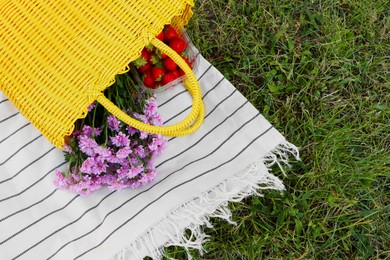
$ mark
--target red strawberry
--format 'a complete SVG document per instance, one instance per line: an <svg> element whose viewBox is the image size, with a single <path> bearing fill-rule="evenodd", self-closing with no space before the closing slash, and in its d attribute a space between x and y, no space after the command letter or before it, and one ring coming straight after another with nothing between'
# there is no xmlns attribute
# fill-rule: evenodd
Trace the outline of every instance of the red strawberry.
<svg viewBox="0 0 390 260"><path fill-rule="evenodd" d="M153 67L152 70L152 75L155 81L160 81L162 78L165 72L164 69L157 67Z"/></svg>
<svg viewBox="0 0 390 260"><path fill-rule="evenodd" d="M155 80L154 79L151 71L147 71L145 74L143 81L144 85L149 88L154 88L155 82Z"/></svg>
<svg viewBox="0 0 390 260"><path fill-rule="evenodd" d="M152 44L148 44L148 45L144 47L143 51L145 51L149 54L152 54L154 51L154 46Z"/></svg>
<svg viewBox="0 0 390 260"><path fill-rule="evenodd" d="M163 31L159 33L159 34L155 37L161 41L164 41L164 32Z"/></svg>
<svg viewBox="0 0 390 260"><path fill-rule="evenodd" d="M144 48L141 52L141 56L134 61L133 63L136 67L138 69L148 63L149 58L149 54L148 53Z"/></svg>
<svg viewBox="0 0 390 260"><path fill-rule="evenodd" d="M184 72L180 67L178 71L179 75L180 76L182 76L186 74Z"/></svg>
<svg viewBox="0 0 390 260"><path fill-rule="evenodd" d="M164 33L164 41L167 42L171 41L173 39L178 37L178 35L174 28L169 25L166 25L163 31Z"/></svg>
<svg viewBox="0 0 390 260"><path fill-rule="evenodd" d="M138 69L148 63L147 62L143 57L142 57L140 57L133 62L134 66Z"/></svg>
<svg viewBox="0 0 390 260"><path fill-rule="evenodd" d="M166 68L168 70L172 71L176 69L177 67L177 65L172 59L168 57L169 58L167 58L163 60L163 64L164 68Z"/></svg>
<svg viewBox="0 0 390 260"><path fill-rule="evenodd" d="M175 38L170 41L169 45L172 49L178 53L179 53L183 52L186 48L186 43L183 39L177 38Z"/></svg>
<svg viewBox="0 0 390 260"><path fill-rule="evenodd" d="M188 65L191 69L193 68L189 58L182 56L181 56L183 59Z"/></svg>
<svg viewBox="0 0 390 260"><path fill-rule="evenodd" d="M184 57L186 56L181 56L183 60L187 63L190 68L193 69L193 67L189 59L190 58ZM179 71L179 75L182 76L185 74L183 70L180 68L177 70Z"/></svg>
<svg viewBox="0 0 390 260"><path fill-rule="evenodd" d="M180 77L179 71L176 69L177 70L172 70L171 72L175 77L176 80L179 76Z"/></svg>
<svg viewBox="0 0 390 260"><path fill-rule="evenodd" d="M171 82L177 78L173 72L169 72L165 74L162 79L162 82L164 85L169 83L170 82Z"/></svg>
<svg viewBox="0 0 390 260"><path fill-rule="evenodd" d="M163 54L160 50L156 50L156 53L155 53L157 57L158 57L162 60L166 58L167 57L168 57L164 52Z"/></svg>
<svg viewBox="0 0 390 260"><path fill-rule="evenodd" d="M159 58L157 54L152 54L154 55L150 55L149 58L148 62L155 65L159 63L160 63L161 59Z"/></svg>
<svg viewBox="0 0 390 260"><path fill-rule="evenodd" d="M138 68L138 70L140 73L144 73L152 68L152 64L148 63L146 63L146 64Z"/></svg>
<svg viewBox="0 0 390 260"><path fill-rule="evenodd" d="M149 52L147 48L145 47L141 52L141 57L145 59L147 61L149 58Z"/></svg>
<svg viewBox="0 0 390 260"><path fill-rule="evenodd" d="M178 70L176 69L170 72L175 76L175 79L177 79L180 75Z"/></svg>

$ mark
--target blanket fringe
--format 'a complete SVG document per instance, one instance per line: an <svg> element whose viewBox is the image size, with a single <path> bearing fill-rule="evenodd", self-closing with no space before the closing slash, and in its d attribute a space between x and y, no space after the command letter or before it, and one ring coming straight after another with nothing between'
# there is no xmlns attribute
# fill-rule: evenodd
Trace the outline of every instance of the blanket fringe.
<svg viewBox="0 0 390 260"><path fill-rule="evenodd" d="M261 160L252 164L244 171L225 181L199 197L192 200L184 204L170 213L168 217L157 223L137 239L124 248L112 258L120 260L129 259L143 259L143 257L148 256L154 259L161 259L164 255L164 247L171 246L179 246L184 248L187 252L188 259L192 259L188 249L197 249L201 254L204 252L203 245L208 239L208 235L205 234L202 227L214 228L210 221L211 218L221 218L233 225L237 224L231 219L232 215L228 202L238 202L251 195L263 196L262 191L268 189L278 190L283 191L285 187L279 178L270 173L270 169L273 165L277 164L285 176L284 166L290 166L288 162L292 155L296 160L300 160L298 148L286 141L280 144ZM160 237L164 237L166 242L162 245L155 241L156 236ZM184 227L177 224L183 221L188 224ZM237 183L241 183L240 189L237 188ZM174 230L174 234L166 230Z"/></svg>

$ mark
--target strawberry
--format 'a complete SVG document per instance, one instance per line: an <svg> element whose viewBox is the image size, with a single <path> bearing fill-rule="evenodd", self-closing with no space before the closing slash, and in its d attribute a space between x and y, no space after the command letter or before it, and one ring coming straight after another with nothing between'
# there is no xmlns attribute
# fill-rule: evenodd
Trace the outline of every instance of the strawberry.
<svg viewBox="0 0 390 260"><path fill-rule="evenodd" d="M140 57L136 59L133 63L134 65L137 69L143 66L148 63L143 57Z"/></svg>
<svg viewBox="0 0 390 260"><path fill-rule="evenodd" d="M176 69L170 72L175 76L175 80L176 79L179 77L180 77L179 71Z"/></svg>
<svg viewBox="0 0 390 260"><path fill-rule="evenodd" d="M149 62L144 65L138 68L138 70L140 73L144 73L152 68L152 64L150 64Z"/></svg>
<svg viewBox="0 0 390 260"><path fill-rule="evenodd" d="M193 67L189 59L190 58L184 57L186 56L181 55L182 59L186 62L191 69L193 69ZM182 76L185 74L183 70L180 68L177 70L179 71L179 75Z"/></svg>
<svg viewBox="0 0 390 260"><path fill-rule="evenodd" d="M160 81L164 75L165 71L164 69L157 67L153 67L151 71L152 73L153 79L156 81Z"/></svg>
<svg viewBox="0 0 390 260"><path fill-rule="evenodd" d="M147 48L145 47L141 52L141 57L145 59L147 61L149 58L149 52Z"/></svg>
<svg viewBox="0 0 390 260"><path fill-rule="evenodd" d="M183 39L177 38L175 38L170 41L169 46L175 51L180 54L182 52L186 49L186 45L187 45L185 41Z"/></svg>
<svg viewBox="0 0 390 260"><path fill-rule="evenodd" d="M148 63L149 58L149 54L148 53L144 48L141 52L141 56L138 58L133 62L136 68L138 69Z"/></svg>
<svg viewBox="0 0 390 260"><path fill-rule="evenodd" d="M143 51L146 51L148 54L152 54L154 51L154 46L152 44L148 44L148 45L144 47Z"/></svg>
<svg viewBox="0 0 390 260"><path fill-rule="evenodd" d="M178 71L179 75L180 76L182 76L186 74L184 72L180 67Z"/></svg>
<svg viewBox="0 0 390 260"><path fill-rule="evenodd" d="M163 31L164 33L164 40L165 42L169 42L173 39L178 37L178 35L174 28L169 25L166 25Z"/></svg>
<svg viewBox="0 0 390 260"><path fill-rule="evenodd" d="M157 53L154 54L149 57L149 63L153 64L154 65L158 65L160 67L162 66L162 62L161 59Z"/></svg>
<svg viewBox="0 0 390 260"><path fill-rule="evenodd" d="M163 54L160 50L156 50L155 54L158 56L156 57L158 57L162 60L166 58L167 57L168 57L164 52Z"/></svg>
<svg viewBox="0 0 390 260"><path fill-rule="evenodd" d="M155 37L161 41L164 41L164 32L163 31L159 33L159 34Z"/></svg>
<svg viewBox="0 0 390 260"><path fill-rule="evenodd" d="M162 82L164 85L169 83L170 82L171 82L177 78L173 72L169 72L165 74L162 79Z"/></svg>
<svg viewBox="0 0 390 260"><path fill-rule="evenodd" d="M184 57L186 56L181 56L183 60L187 63L190 68L192 69L193 67L189 59L190 58Z"/></svg>
<svg viewBox="0 0 390 260"><path fill-rule="evenodd" d="M170 58L169 57L163 60L163 65L165 69L172 71L176 69L177 68L177 64Z"/></svg>
<svg viewBox="0 0 390 260"><path fill-rule="evenodd" d="M144 85L149 88L154 88L155 86L155 81L151 71L147 71L145 74L143 81Z"/></svg>

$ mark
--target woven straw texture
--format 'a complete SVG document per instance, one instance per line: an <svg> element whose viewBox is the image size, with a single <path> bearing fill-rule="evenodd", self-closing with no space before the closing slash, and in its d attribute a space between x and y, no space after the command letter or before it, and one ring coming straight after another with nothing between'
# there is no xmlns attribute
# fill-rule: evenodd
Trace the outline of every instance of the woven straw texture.
<svg viewBox="0 0 390 260"><path fill-rule="evenodd" d="M0 88L24 116L56 146L62 149L65 136L71 134L74 128L74 122L79 118L85 117L88 105L99 98L103 103L102 91L113 83L115 75L126 72L128 64L139 56L141 51L163 28L164 24L170 23L177 27L184 26L192 15L193 0L112 0L91 1L79 0L59 0L55 1L39 0L0 0ZM195 91L190 89L191 94L200 95ZM199 113L193 113L195 118L200 117Z"/></svg>

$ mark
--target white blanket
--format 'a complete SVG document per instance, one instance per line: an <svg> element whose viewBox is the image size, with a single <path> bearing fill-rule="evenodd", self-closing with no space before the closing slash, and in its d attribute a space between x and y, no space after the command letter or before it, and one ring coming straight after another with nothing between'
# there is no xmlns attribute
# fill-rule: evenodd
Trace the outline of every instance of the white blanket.
<svg viewBox="0 0 390 260"><path fill-rule="evenodd" d="M135 190L128 189L112 192L104 188L85 198L66 191L56 190L53 184L54 170L66 167L62 151L54 147L17 111L9 100L0 91L0 259L107 259L112 258L137 259L147 255L157 258L161 256L161 247L172 244L201 249L205 236L200 227L204 225L210 226L209 217L221 217L229 220L230 213L226 202L241 199L246 196L260 193L264 189L284 189L281 180L270 173L268 169L273 163L286 162L290 154L298 158L297 149L284 138L208 61L201 57L197 73L206 108L206 119L201 128L192 135L176 138L170 138L166 149L156 162L158 175L151 184ZM157 95L159 110L168 125L178 121L189 112L191 98L181 85ZM182 235L186 228L191 230L193 236L190 240Z"/></svg>

